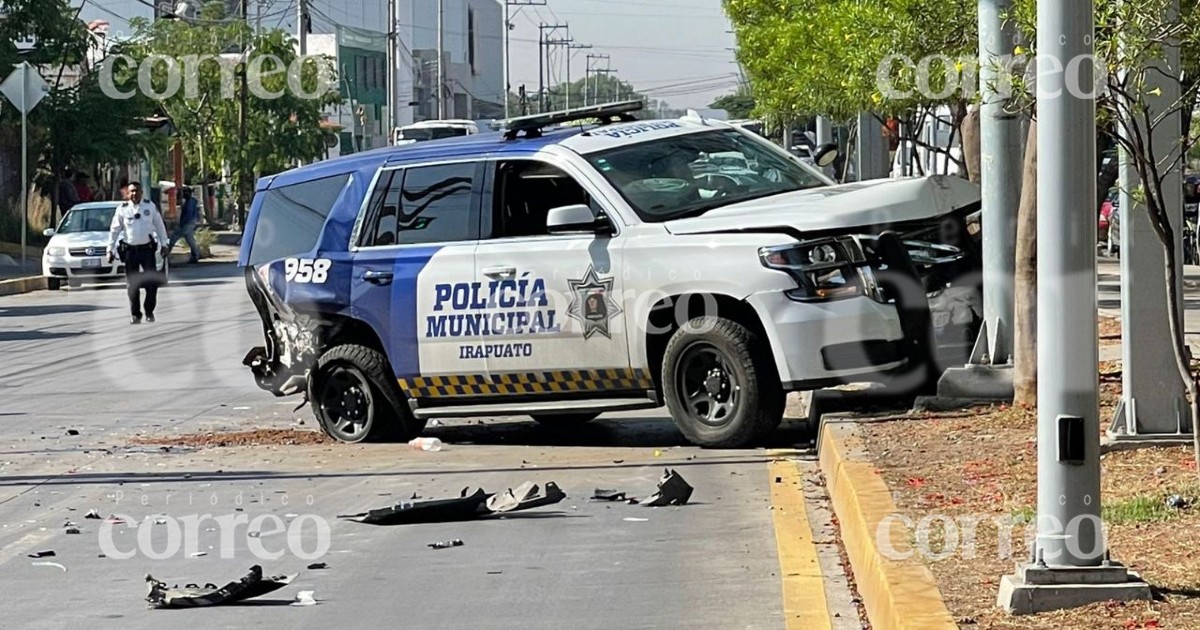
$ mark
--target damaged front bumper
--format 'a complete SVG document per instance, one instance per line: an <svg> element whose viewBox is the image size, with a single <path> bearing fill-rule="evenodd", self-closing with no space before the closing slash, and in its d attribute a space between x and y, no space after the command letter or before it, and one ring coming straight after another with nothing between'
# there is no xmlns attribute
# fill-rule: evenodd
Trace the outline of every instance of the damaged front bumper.
<svg viewBox="0 0 1200 630"><path fill-rule="evenodd" d="M312 318L298 314L286 305L281 297L272 290L268 275L270 267L263 265L257 272L248 266L245 273L248 292L262 322L266 345L252 348L243 360L243 364L251 370L259 387L281 397L305 392L309 371L319 356L319 327Z"/></svg>

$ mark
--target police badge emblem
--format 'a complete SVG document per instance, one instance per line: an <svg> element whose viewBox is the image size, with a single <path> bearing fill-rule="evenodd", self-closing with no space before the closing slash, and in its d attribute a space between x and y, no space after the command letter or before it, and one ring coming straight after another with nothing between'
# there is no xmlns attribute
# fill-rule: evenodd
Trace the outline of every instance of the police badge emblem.
<svg viewBox="0 0 1200 630"><path fill-rule="evenodd" d="M597 275L593 267L589 267L583 278L576 280L569 280L568 284L573 295L572 302L568 309L568 315L584 325L583 336L588 339L597 334L611 339L610 323L613 317L623 312L610 296L614 281L612 277L602 279Z"/></svg>

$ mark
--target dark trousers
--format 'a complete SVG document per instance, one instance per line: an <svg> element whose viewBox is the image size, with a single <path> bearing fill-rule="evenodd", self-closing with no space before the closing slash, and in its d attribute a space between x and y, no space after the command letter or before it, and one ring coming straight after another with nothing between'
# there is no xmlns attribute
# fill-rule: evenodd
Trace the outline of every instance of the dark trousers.
<svg viewBox="0 0 1200 630"><path fill-rule="evenodd" d="M152 243L148 245L128 248L125 264L125 272L127 283L127 290L132 316L141 317L143 313L139 298L140 289L145 289L145 296L144 307L146 315L153 316L157 303L157 296L159 283L158 272L156 268L156 253L157 245Z"/></svg>

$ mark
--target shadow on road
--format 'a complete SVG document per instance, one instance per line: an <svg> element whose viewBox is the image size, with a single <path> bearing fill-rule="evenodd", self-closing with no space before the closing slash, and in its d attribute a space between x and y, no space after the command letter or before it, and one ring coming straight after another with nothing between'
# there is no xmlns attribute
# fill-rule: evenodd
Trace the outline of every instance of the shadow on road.
<svg viewBox="0 0 1200 630"><path fill-rule="evenodd" d="M92 312L109 309L113 307L85 304L62 304L21 306L0 304L0 317L31 317Z"/></svg>
<svg viewBox="0 0 1200 630"><path fill-rule="evenodd" d="M591 423L568 427L555 427L521 419L500 422L452 421L443 426L429 426L422 435L438 438L450 445L537 446L647 448L662 448L691 446L670 419L662 418L640 418L606 419L602 418ZM810 441L802 425L785 423L761 446L765 448L791 448Z"/></svg>
<svg viewBox="0 0 1200 630"><path fill-rule="evenodd" d="M0 331L0 342L27 341L38 341L73 338L89 334L84 332L53 333L38 331Z"/></svg>

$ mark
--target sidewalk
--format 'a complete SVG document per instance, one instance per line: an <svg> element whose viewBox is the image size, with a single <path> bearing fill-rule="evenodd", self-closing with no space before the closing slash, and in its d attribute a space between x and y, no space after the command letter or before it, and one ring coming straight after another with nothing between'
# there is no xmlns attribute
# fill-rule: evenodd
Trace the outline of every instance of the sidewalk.
<svg viewBox="0 0 1200 630"><path fill-rule="evenodd" d="M1116 318L1121 318L1121 272L1119 260L1110 258L1098 258L1098 297L1099 315ZM1184 326L1185 336L1195 353L1200 354L1200 266L1184 266ZM1101 346L1100 361L1121 360L1121 345Z"/></svg>

